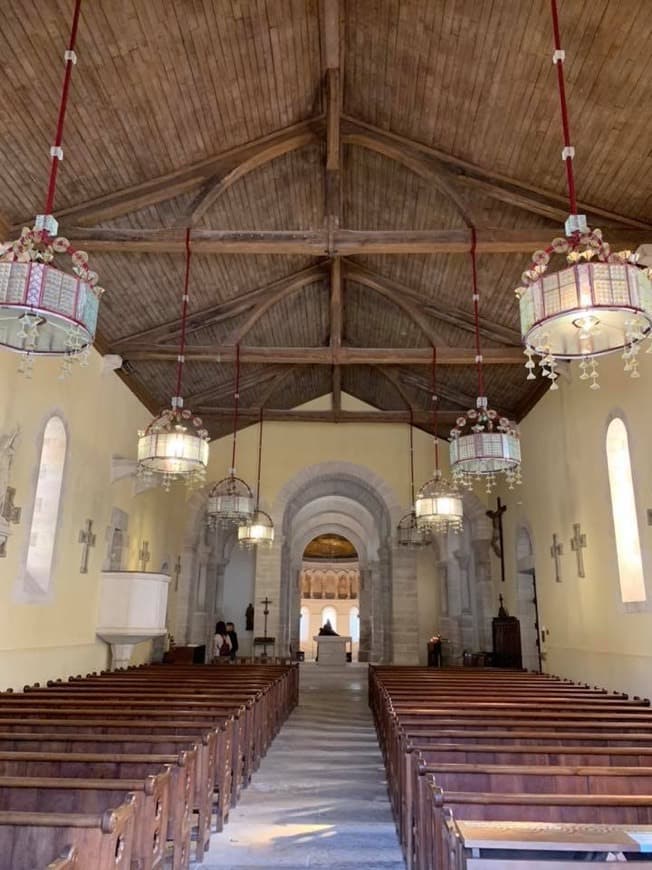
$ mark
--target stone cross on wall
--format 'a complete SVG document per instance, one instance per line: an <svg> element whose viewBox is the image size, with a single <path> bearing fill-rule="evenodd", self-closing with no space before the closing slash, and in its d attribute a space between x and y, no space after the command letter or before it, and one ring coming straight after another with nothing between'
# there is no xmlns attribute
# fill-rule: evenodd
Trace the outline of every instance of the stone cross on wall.
<svg viewBox="0 0 652 870"><path fill-rule="evenodd" d="M577 572L579 577L582 578L586 576L585 572L582 549L587 547L587 541L586 534L581 533L581 524L577 523L573 525L573 537L570 542L572 550L576 553L577 563Z"/></svg>
<svg viewBox="0 0 652 870"><path fill-rule="evenodd" d="M83 544L80 568L80 573L88 573L88 560L90 552L90 548L94 548L96 541L96 536L92 529L93 523L92 519L87 519L85 524L84 529L80 530L79 535L78 542Z"/></svg>
<svg viewBox="0 0 652 870"><path fill-rule="evenodd" d="M16 490L12 487L7 486L3 497L0 501L0 533L0 558L6 557L7 553L6 546L9 533L9 524L19 524L21 515L21 508L14 505L14 501Z"/></svg>
<svg viewBox="0 0 652 870"><path fill-rule="evenodd" d="M561 574L560 557L563 553L563 545L558 541L557 534L554 532L552 545L550 549L550 553L555 563L555 578L556 582L561 582Z"/></svg>
<svg viewBox="0 0 652 870"><path fill-rule="evenodd" d="M178 590L180 576L182 568L181 560L181 556L178 554L175 564L174 568L175 580L175 587L174 585L175 590Z"/></svg>
<svg viewBox="0 0 652 870"><path fill-rule="evenodd" d="M141 547L139 551L139 556L140 566L142 571L147 571L147 565L150 560L151 556L149 549L149 544L147 540L142 542Z"/></svg>

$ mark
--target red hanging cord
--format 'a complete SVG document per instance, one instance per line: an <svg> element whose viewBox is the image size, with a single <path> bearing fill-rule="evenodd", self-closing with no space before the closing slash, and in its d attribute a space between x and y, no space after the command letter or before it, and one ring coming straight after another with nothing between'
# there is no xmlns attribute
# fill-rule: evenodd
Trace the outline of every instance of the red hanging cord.
<svg viewBox="0 0 652 870"><path fill-rule="evenodd" d="M556 53L561 51L561 46L557 0L551 0L551 7L555 54L555 65L557 69L558 86L560 102L564 144L564 160L566 171L569 201L571 214L577 214L577 207L573 163L573 158L567 150L571 148L568 108L565 89L564 66L563 56Z"/></svg>
<svg viewBox="0 0 652 870"><path fill-rule="evenodd" d="M415 499L414 470L414 454L413 431L413 410L411 406L409 408L409 428L410 462L410 472L411 494L411 508L414 512Z"/></svg>
<svg viewBox="0 0 652 870"><path fill-rule="evenodd" d="M240 366L240 347L238 343L236 346L236 364L235 381L234 404L234 420L233 424L234 428L233 435L232 460L231 467L233 475L235 472L236 448L239 401Z"/></svg>
<svg viewBox="0 0 652 870"><path fill-rule="evenodd" d="M256 513L259 509L260 499L260 487L261 475L262 453L263 427L263 407L260 408L259 423L259 433L258 456L257 478L256 499Z"/></svg>
<svg viewBox="0 0 652 870"><path fill-rule="evenodd" d="M439 471L439 448L437 435L438 427L438 397L436 391L436 375L437 355L436 346L433 345L432 352L432 399L433 421L433 440L434 444L435 474Z"/></svg>
<svg viewBox="0 0 652 870"><path fill-rule="evenodd" d="M180 350L178 358L177 374L176 395L178 401L181 397L183 368L185 360L187 314L189 294L190 260L191 256L190 239L190 230L188 227L185 234L185 265L184 286L182 300L182 316Z"/></svg>
<svg viewBox="0 0 652 870"><path fill-rule="evenodd" d="M479 297L476 256L477 242L477 235L475 227L471 226L471 246L470 250L472 274L472 281L474 312L475 336L476 359L478 378L478 396L484 397L484 383L483 364L480 340L479 307Z"/></svg>
<svg viewBox="0 0 652 870"><path fill-rule="evenodd" d="M54 144L52 151L50 174L44 214L51 215L53 211L58 170L61 159L59 155L63 139L63 132L72 72L74 64L74 53L81 7L81 0L76 0L67 54L64 77Z"/></svg>

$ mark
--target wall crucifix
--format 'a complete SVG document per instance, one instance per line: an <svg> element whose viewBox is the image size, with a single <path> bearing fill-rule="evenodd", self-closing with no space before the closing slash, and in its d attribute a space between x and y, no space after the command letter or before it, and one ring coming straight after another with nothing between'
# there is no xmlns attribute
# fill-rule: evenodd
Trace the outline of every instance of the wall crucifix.
<svg viewBox="0 0 652 870"><path fill-rule="evenodd" d="M176 561L174 566L175 582L175 586L174 584L175 591L178 590L179 585L179 581L182 568L181 557L180 555L177 555Z"/></svg>
<svg viewBox="0 0 652 870"><path fill-rule="evenodd" d="M140 567L144 573L147 569L147 565L150 560L151 556L149 549L149 544L147 540L143 541L139 551L139 555Z"/></svg>
<svg viewBox="0 0 652 870"><path fill-rule="evenodd" d="M552 544L550 551L551 556L554 560L555 566L555 579L559 584L561 581L561 570L560 557L563 553L563 545L558 540L557 534L554 532Z"/></svg>
<svg viewBox="0 0 652 870"><path fill-rule="evenodd" d="M586 534L581 532L581 524L577 523L573 525L573 537L570 542L572 550L576 553L577 563L577 571L578 577L582 578L586 577L585 572L582 550L587 547L587 541Z"/></svg>
<svg viewBox="0 0 652 870"><path fill-rule="evenodd" d="M80 573L88 573L88 560L90 552L90 548L94 548L96 541L96 535L92 532L93 520L91 519L87 519L84 528L79 533L78 542L83 544L80 568Z"/></svg>

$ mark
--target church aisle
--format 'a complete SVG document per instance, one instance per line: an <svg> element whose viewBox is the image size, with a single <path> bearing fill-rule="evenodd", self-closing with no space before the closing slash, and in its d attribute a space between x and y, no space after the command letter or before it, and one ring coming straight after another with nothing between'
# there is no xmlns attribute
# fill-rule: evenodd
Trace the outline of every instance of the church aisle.
<svg viewBox="0 0 652 870"><path fill-rule="evenodd" d="M386 790L384 769L367 701L367 668L363 665L349 665L345 671L320 671L316 664L301 664L301 692L299 704L277 737L222 833L212 837L210 850L195 870L252 870L256 868L292 870L309 867L328 867L334 870L403 870L404 864L392 817Z"/></svg>

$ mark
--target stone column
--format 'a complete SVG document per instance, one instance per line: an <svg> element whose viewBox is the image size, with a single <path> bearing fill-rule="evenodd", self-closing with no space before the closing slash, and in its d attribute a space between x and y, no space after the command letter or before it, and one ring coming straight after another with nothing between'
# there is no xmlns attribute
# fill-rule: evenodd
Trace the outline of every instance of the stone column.
<svg viewBox="0 0 652 870"><path fill-rule="evenodd" d="M392 603L393 607L392 630L393 647L391 661L395 664L418 664L418 643L417 614L418 604L416 555L414 551L404 547L395 547L392 554Z"/></svg>
<svg viewBox="0 0 652 870"><path fill-rule="evenodd" d="M471 554L465 550L456 550L453 554L458 566L460 594L460 615L459 620L462 644L465 649L476 650L478 646L478 633L477 629L470 584L469 570L471 561Z"/></svg>
<svg viewBox="0 0 652 870"><path fill-rule="evenodd" d="M475 571L475 585L476 617L478 632L478 643L482 650L491 651L493 646L492 631L492 616L494 608L494 590L491 572L491 566L489 550L489 540L483 538L472 541L472 547Z"/></svg>
<svg viewBox="0 0 652 870"><path fill-rule="evenodd" d="M192 630L192 621L194 582L195 554L195 545L186 545L181 555L181 571L179 577L179 584L176 596L176 615L173 633L177 645L185 645L190 641Z"/></svg>
<svg viewBox="0 0 652 870"><path fill-rule="evenodd" d="M371 658L371 613L372 609L371 594L371 572L367 569L361 569L359 579L359 599L360 621L360 636L358 658L359 662L369 662Z"/></svg>

